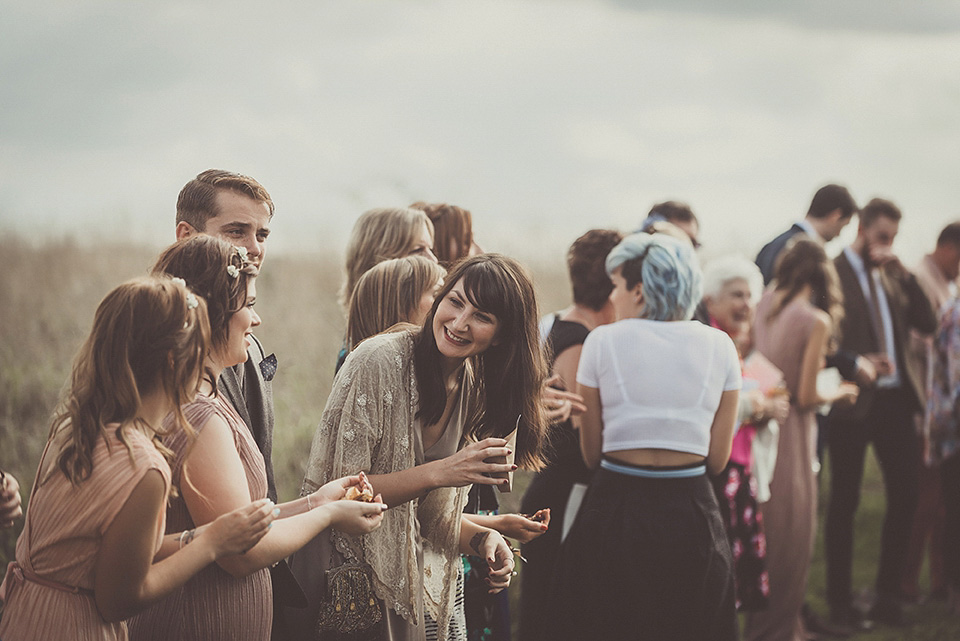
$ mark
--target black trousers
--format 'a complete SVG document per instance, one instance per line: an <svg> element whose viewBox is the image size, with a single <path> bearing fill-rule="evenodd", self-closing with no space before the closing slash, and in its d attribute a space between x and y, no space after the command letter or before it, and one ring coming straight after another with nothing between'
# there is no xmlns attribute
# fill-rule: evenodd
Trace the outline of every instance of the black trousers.
<svg viewBox="0 0 960 641"><path fill-rule="evenodd" d="M944 565L947 583L955 590L960 590L960 454L955 454L941 462L940 468L945 509L944 552Z"/></svg>
<svg viewBox="0 0 960 641"><path fill-rule="evenodd" d="M859 501L867 443L872 443L882 471L886 498L886 510L881 537L881 547L876 586L878 597L898 597L918 494L918 476L919 440L914 428L913 415L916 410L916 402L911 392L901 387L876 390L870 410L863 420L844 420L835 414L830 417L829 447L830 451L830 496L825 529L827 572L827 600L833 610L850 606L852 595L852 570L854 547L854 519Z"/></svg>

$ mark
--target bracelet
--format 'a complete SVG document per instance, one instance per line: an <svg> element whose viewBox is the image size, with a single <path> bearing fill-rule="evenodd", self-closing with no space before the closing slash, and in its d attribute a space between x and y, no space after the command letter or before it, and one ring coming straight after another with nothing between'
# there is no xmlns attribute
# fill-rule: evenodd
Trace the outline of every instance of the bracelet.
<svg viewBox="0 0 960 641"><path fill-rule="evenodd" d="M193 539L195 534L195 530L189 530L181 532L178 538L179 544L178 549L182 549L184 545L189 544Z"/></svg>
<svg viewBox="0 0 960 641"><path fill-rule="evenodd" d="M312 510L313 509L310 502L311 494L308 494L306 497L306 501L308 509L308 511Z"/></svg>

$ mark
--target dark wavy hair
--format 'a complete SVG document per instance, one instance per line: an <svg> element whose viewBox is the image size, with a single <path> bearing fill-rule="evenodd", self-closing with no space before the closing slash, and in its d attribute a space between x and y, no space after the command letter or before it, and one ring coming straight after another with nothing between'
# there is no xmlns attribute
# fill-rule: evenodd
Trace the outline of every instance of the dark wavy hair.
<svg viewBox="0 0 960 641"><path fill-rule="evenodd" d="M462 281L463 291L472 305L498 319L497 343L472 359L482 402L482 417L468 428L468 435L478 439L508 436L520 420L517 438L516 459L519 466L529 469L539 469L543 464L541 452L545 442L547 427L540 401L540 395L548 369L539 339L537 303L531 278L517 261L498 254L482 254L458 263L450 273L415 341L414 356L419 396L418 417L426 424L436 423L442 416L446 402L446 392L441 370L441 358L432 328L437 309L456 284Z"/></svg>

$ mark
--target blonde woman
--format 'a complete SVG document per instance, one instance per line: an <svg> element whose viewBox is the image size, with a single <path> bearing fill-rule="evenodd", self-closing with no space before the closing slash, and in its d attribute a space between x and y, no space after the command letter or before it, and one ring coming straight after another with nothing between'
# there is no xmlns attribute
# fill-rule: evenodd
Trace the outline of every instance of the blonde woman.
<svg viewBox="0 0 960 641"><path fill-rule="evenodd" d="M386 330L399 323L410 323L419 326L430 310L437 294L442 288L446 270L438 264L421 256L409 256L384 261L371 268L359 279L349 303L347 337L348 350L352 351L362 340Z"/></svg>
<svg viewBox="0 0 960 641"><path fill-rule="evenodd" d="M357 283L365 272L382 261L407 256L420 256L433 262L438 262L432 250L434 241L434 226L423 211L407 208L381 208L367 211L355 223L347 249L346 268L346 278L340 293L340 303L347 309ZM345 339L338 355L334 371L339 371L349 350Z"/></svg>
<svg viewBox="0 0 960 641"><path fill-rule="evenodd" d="M346 308L358 280L365 272L378 263L388 259L418 255L436 263L437 259L433 252L434 238L434 225L422 210L407 208L380 208L370 210L361 215L354 226L347 249L346 266L346 278L340 296L341 302Z"/></svg>

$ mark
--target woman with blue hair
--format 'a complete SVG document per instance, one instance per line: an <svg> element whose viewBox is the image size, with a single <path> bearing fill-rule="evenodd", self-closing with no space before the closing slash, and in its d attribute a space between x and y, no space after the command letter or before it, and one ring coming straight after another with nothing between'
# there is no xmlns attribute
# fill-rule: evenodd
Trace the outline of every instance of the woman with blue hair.
<svg viewBox="0 0 960 641"><path fill-rule="evenodd" d="M741 382L739 362L733 342L724 332L690 320L703 292L701 269L691 246L664 235L640 233L626 237L607 257L606 267L615 287L610 297L619 321L593 330L584 343L576 380L588 410L581 417L581 450L588 468L597 468L574 525L562 547L555 584L555 617L551 620L553 638L734 640L738 638L731 553L707 471L714 475L724 469L730 453Z"/></svg>

